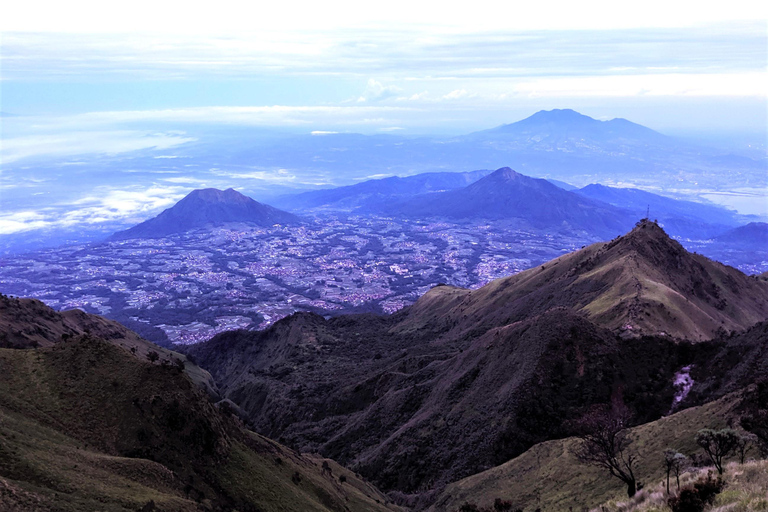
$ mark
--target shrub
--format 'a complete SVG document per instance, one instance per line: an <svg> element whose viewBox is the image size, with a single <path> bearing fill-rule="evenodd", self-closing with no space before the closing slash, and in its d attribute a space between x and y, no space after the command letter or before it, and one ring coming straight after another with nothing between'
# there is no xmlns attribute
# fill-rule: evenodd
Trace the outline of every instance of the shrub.
<svg viewBox="0 0 768 512"><path fill-rule="evenodd" d="M677 496L673 496L669 498L668 503L673 512L703 512L705 506L713 503L717 495L723 490L724 483L721 477L714 479L711 472L705 480L696 481L692 486L684 487Z"/></svg>

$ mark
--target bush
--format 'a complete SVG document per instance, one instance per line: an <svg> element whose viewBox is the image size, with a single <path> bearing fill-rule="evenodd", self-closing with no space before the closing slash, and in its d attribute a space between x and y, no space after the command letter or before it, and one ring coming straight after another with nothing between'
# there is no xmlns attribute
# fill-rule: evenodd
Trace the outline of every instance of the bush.
<svg viewBox="0 0 768 512"><path fill-rule="evenodd" d="M703 512L705 506L713 503L716 497L722 490L724 486L724 481L720 478L714 479L711 472L706 479L697 482L692 486L683 488L677 496L673 496L668 499L668 504L673 512Z"/></svg>
<svg viewBox="0 0 768 512"><path fill-rule="evenodd" d="M497 512L511 512L513 509L513 504L509 501L503 500L500 498L496 498L493 506L493 510Z"/></svg>

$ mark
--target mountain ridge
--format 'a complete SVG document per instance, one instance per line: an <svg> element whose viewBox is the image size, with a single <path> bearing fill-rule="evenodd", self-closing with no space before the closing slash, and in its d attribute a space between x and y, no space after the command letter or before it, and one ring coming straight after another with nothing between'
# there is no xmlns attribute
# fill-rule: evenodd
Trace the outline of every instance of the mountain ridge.
<svg viewBox="0 0 768 512"><path fill-rule="evenodd" d="M632 223L632 217L628 212L602 202L583 197L573 192L567 191L544 179L530 178L505 166L465 187L445 192L419 196L386 206L381 209L381 213L411 217L441 217L453 219L472 219L509 220L514 219L537 228L561 229L566 228L613 236L626 230Z"/></svg>
<svg viewBox="0 0 768 512"><path fill-rule="evenodd" d="M768 317L768 283L688 252L654 223L645 219L625 236L594 245L472 291L444 285L433 288L412 305L390 316L354 315L327 318L305 313L283 319L265 331L224 333L188 349L214 376L227 397L239 404L258 431L306 451L316 451L350 465L385 489L422 493L516 455L537 442L565 435L563 422L578 417L589 405L622 400L645 422L660 417L671 408L674 372L693 362L693 346L721 332L746 328Z"/></svg>
<svg viewBox="0 0 768 512"><path fill-rule="evenodd" d="M0 348L0 439L0 507L4 510L31 510L73 512L92 510L131 512L138 510L280 512L288 509L318 512L398 510L376 489L333 461L298 453L243 428L230 402L215 403L177 366L161 355L157 361L122 347L119 339L104 340L89 332L72 334L39 348ZM17 331L54 336L39 317L42 311L39 302L1 297L0 302L13 302ZM0 334L9 330L2 324Z"/></svg>
<svg viewBox="0 0 768 512"><path fill-rule="evenodd" d="M467 315L479 323L502 322L504 318L514 319L555 306L567 306L583 312L597 323L628 336L663 333L674 337L701 340L711 338L721 329L742 330L768 317L768 288L759 280L699 255L689 253L677 242L673 240L654 222L643 220L629 233L610 242L595 244L556 259L548 263L496 281L474 291L445 287L431 289L410 308L414 311L434 310L443 315L445 323ZM504 311L503 317L496 318L486 311Z"/></svg>

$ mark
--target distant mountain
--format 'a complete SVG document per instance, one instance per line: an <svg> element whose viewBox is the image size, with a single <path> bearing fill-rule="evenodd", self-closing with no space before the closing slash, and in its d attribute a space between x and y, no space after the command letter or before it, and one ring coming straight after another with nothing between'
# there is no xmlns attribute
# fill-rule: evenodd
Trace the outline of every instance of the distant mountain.
<svg viewBox="0 0 768 512"><path fill-rule="evenodd" d="M200 189L191 192L174 206L164 211L157 216L127 230L116 233L109 239L114 240L121 240L133 238L157 238L206 226L214 226L229 223L244 223L267 227L276 224L294 224L299 222L299 218L289 213L258 202L232 189L223 191L216 189Z"/></svg>
<svg viewBox="0 0 768 512"><path fill-rule="evenodd" d="M738 225L741 216L734 212L718 206L674 199L633 188L620 188L610 187L598 184L592 184L574 191L582 196L597 200L630 210L639 216L645 217L647 212L650 217L659 220L670 234L687 238L707 239Z"/></svg>
<svg viewBox="0 0 768 512"><path fill-rule="evenodd" d="M578 189L578 187L576 187L568 183L558 180L552 179L547 179L549 182L567 191L573 191Z"/></svg>
<svg viewBox="0 0 768 512"><path fill-rule="evenodd" d="M746 225L728 231L714 238L714 242L722 243L763 252L768 252L768 223L762 222L753 222Z"/></svg>
<svg viewBox="0 0 768 512"><path fill-rule="evenodd" d="M370 208L417 195L456 189L466 186L491 173L488 169L468 172L426 173L404 177L391 177L366 181L353 185L325 190L313 191L279 197L271 202L279 207L299 212L309 209L340 210L351 211L364 206Z"/></svg>
<svg viewBox="0 0 768 512"><path fill-rule="evenodd" d="M452 219L515 219L536 228L581 230L606 236L612 236L626 231L637 219L628 212L602 202L596 201L562 189L546 180L524 176L505 166L464 188L440 193L416 196L410 199L380 207L380 211L387 214L411 217L442 217Z"/></svg>
<svg viewBox="0 0 768 512"><path fill-rule="evenodd" d="M597 120L570 109L555 109L550 111L540 111L520 121L475 133L469 136L496 137L525 139L534 146L548 144L564 144L570 142L612 144L647 144L666 145L674 143L672 139L646 127L620 118L604 121Z"/></svg>
<svg viewBox="0 0 768 512"><path fill-rule="evenodd" d="M0 418L3 457L0 463L0 510L7 511L37 510L71 512L96 510L253 511L275 512L289 510L325 512L339 511L362 512L397 510L384 504L388 498L352 472L330 460L298 453L245 429L235 414L237 406L226 401L216 404L181 371L178 362L185 358L154 347L160 357L152 362L125 338L107 339L106 322L82 313L64 318L38 302L0 297L1 336L41 336L55 339L60 329L73 329L66 338L36 348L18 349L0 348ZM99 327L96 331L78 333L79 321ZM123 336L125 330L114 326L114 333Z"/></svg>

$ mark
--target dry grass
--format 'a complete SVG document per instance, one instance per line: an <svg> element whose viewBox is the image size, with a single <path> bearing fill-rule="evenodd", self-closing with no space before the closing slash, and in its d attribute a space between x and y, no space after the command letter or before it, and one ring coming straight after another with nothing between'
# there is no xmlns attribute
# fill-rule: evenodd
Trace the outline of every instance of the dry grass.
<svg viewBox="0 0 768 512"><path fill-rule="evenodd" d="M725 488L717 497L714 504L707 509L708 512L761 512L768 511L768 459L759 461L749 461L742 465L734 462L728 464L724 474ZM657 485L639 491L632 500L613 500L591 510L593 512L666 512L670 510L667 504L666 481L661 481ZM695 469L681 475L681 488L706 478L710 473L714 473L713 467ZM673 479L670 486L672 494L677 493L676 484Z"/></svg>

